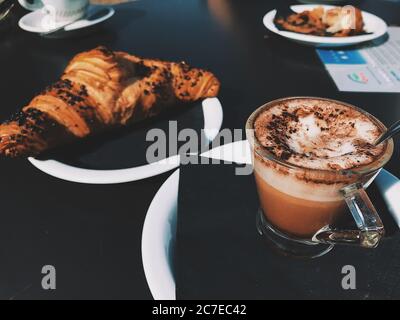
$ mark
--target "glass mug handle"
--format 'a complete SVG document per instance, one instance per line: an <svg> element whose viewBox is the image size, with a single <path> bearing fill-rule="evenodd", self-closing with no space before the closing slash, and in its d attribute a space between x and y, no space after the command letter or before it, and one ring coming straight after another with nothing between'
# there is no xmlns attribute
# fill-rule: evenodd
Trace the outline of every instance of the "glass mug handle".
<svg viewBox="0 0 400 320"><path fill-rule="evenodd" d="M323 228L314 235L313 240L315 242L327 244L351 244L360 246L366 248L376 248L379 244L381 239L384 237L385 231L382 221L367 194L362 184L356 184L345 187L341 191L348 206L357 225L358 230L340 230L327 226Z"/></svg>

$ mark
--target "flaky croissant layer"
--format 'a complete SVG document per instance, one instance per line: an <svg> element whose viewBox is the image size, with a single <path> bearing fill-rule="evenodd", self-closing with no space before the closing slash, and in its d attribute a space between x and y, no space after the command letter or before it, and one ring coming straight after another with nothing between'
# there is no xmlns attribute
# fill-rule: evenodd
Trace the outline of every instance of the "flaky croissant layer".
<svg viewBox="0 0 400 320"><path fill-rule="evenodd" d="M19 112L0 125L0 154L12 157L20 157L35 156L49 149L77 139L84 138L107 129L125 125L155 116L179 102L191 102L218 95L220 84L218 80L212 73L199 69L192 68L184 62L178 63L144 59L122 52L113 52L104 47L99 47L93 50L79 54L70 62L60 80L48 87Z"/></svg>

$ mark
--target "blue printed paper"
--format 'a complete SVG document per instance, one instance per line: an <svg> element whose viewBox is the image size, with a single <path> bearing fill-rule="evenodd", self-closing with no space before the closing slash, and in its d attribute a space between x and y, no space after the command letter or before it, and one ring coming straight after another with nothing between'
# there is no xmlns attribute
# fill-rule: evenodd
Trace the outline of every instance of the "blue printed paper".
<svg viewBox="0 0 400 320"><path fill-rule="evenodd" d="M328 64L352 65L357 64L367 64L367 62L362 55L359 50L349 50L345 51L341 50L340 51L332 50L323 50L321 49L317 51L323 63Z"/></svg>
<svg viewBox="0 0 400 320"><path fill-rule="evenodd" d="M340 91L357 92L391 92L400 93L400 27L390 27L388 30L389 36L389 40L379 45L373 45L357 50L334 50L318 49L317 53Z"/></svg>

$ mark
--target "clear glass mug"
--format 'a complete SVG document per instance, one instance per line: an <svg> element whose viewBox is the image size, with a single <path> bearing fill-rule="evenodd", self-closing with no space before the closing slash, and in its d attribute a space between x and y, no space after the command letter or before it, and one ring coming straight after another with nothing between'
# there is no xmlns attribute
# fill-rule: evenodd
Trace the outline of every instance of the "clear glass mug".
<svg viewBox="0 0 400 320"><path fill-rule="evenodd" d="M385 233L384 225L365 190L373 181L383 167L390 159L393 153L394 145L393 140L389 140L381 157L369 165L347 170L335 171L308 169L294 165L277 158L260 145L254 134L254 122L260 113L286 100L293 99L316 99L334 102L357 110L365 115L383 131L387 128L377 119L365 111L349 104L328 99L305 97L296 97L276 100L266 104L255 111L249 118L246 124L246 134L252 151L254 172L261 208L257 216L257 228L260 234L264 235L273 248L284 254L296 257L318 257L327 253L336 245L343 244L351 244L366 248L376 248ZM357 225L357 229L351 230L336 227L335 223L346 213L346 208L349 209Z"/></svg>

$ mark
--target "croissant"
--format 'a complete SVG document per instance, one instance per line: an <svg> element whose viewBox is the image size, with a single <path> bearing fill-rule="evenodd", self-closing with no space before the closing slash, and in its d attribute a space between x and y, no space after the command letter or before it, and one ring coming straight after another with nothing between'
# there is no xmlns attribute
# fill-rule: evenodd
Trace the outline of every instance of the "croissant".
<svg viewBox="0 0 400 320"><path fill-rule="evenodd" d="M79 54L72 59L59 81L48 87L19 112L0 125L0 154L12 157L21 157L34 156L54 147L116 127L123 126L155 116L180 102L190 102L209 97L216 97L221 84L212 73L199 69L192 68L184 62L178 63L144 59L122 52L114 52L104 47L99 47L93 50Z"/></svg>

